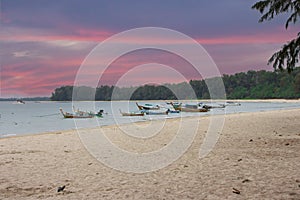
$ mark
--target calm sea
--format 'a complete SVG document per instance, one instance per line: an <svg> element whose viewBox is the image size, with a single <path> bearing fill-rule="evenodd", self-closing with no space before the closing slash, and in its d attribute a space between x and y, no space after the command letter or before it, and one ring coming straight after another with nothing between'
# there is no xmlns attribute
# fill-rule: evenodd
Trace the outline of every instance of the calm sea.
<svg viewBox="0 0 300 200"><path fill-rule="evenodd" d="M96 111L103 109L105 113L103 118L82 119L78 119L75 121L72 119L64 119L59 110L60 107L65 111L72 112L72 102L27 102L24 104L17 104L14 102L0 102L0 138L17 135L32 134L45 132L49 132L91 127L102 126L116 124L121 124L142 121L181 117L192 116L203 116L213 114L235 113L264 111L286 109L300 108L300 103L282 103L276 102L272 103L268 102L241 102L241 106L228 106L224 109L215 109L207 113L190 113L170 114L166 116L155 116L133 117L124 117L120 115L119 108L123 111L136 111L137 109L135 102L116 101L114 102L75 102L74 105L82 110L89 111ZM156 102L151 102L167 106L164 102Z"/></svg>

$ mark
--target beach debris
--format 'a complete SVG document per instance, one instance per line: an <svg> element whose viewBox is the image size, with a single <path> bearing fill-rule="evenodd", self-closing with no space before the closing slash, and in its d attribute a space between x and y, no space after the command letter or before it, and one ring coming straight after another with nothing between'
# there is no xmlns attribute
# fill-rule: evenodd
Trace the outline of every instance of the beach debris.
<svg viewBox="0 0 300 200"><path fill-rule="evenodd" d="M62 192L65 188L66 186L65 185L63 186L58 187L57 192Z"/></svg>
<svg viewBox="0 0 300 200"><path fill-rule="evenodd" d="M171 193L171 189L170 188L166 188L165 191L167 193Z"/></svg>
<svg viewBox="0 0 300 200"><path fill-rule="evenodd" d="M232 188L232 192L236 194L240 194L241 193L240 190L236 189L237 188Z"/></svg>
<svg viewBox="0 0 300 200"><path fill-rule="evenodd" d="M285 145L287 146L291 144L287 143Z"/></svg>
<svg viewBox="0 0 300 200"><path fill-rule="evenodd" d="M253 139L250 139L249 142L253 142Z"/></svg>
<svg viewBox="0 0 300 200"><path fill-rule="evenodd" d="M250 182L250 180L249 179L245 179L241 182L243 183Z"/></svg>
<svg viewBox="0 0 300 200"><path fill-rule="evenodd" d="M112 191L113 189L114 188L110 187L105 190L107 191Z"/></svg>
<svg viewBox="0 0 300 200"><path fill-rule="evenodd" d="M290 192L289 195L293 196L298 194L294 192Z"/></svg>
<svg viewBox="0 0 300 200"><path fill-rule="evenodd" d="M239 160L238 158L238 162L242 161L241 157Z"/></svg>
<svg viewBox="0 0 300 200"><path fill-rule="evenodd" d="M92 165L92 163L88 163L88 165Z"/></svg>

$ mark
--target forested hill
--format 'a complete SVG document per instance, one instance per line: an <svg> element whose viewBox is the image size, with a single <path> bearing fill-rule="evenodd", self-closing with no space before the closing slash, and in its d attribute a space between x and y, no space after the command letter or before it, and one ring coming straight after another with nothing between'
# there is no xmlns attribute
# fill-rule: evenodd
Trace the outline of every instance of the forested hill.
<svg viewBox="0 0 300 200"><path fill-rule="evenodd" d="M227 99L258 99L281 98L289 99L300 98L300 68L298 67L290 74L284 71L283 72L255 71L242 72L232 75L223 75L223 79L226 91ZM158 86L150 85L146 85L139 87L119 88L112 86L101 86L96 89L84 86L80 88L86 95L81 96L78 100L97 100L101 101L129 99L134 100L154 100L177 99L189 99L193 98L188 91L192 86L198 99L210 99L209 93L204 80L191 80L189 84L185 82L177 84L167 84ZM54 93L52 93L51 100L58 101L71 101L72 99L73 86L63 86L54 90ZM92 93L93 99L85 98L86 97L91 96Z"/></svg>

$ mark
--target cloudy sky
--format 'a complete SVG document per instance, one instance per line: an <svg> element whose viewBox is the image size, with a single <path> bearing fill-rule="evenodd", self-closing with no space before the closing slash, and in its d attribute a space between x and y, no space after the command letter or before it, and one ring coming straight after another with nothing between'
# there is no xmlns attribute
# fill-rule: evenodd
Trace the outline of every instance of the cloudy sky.
<svg viewBox="0 0 300 200"><path fill-rule="evenodd" d="M292 27L288 30L283 29L286 16L282 16L270 22L264 23L258 23L260 14L250 7L256 2L252 0L230 0L222 1L200 0L183 1L177 0L153 0L149 1L137 0L113 1L91 0L62 0L58 1L44 0L1 0L0 4L1 18L0 41L1 69L1 97L40 96L50 96L54 89L63 85L73 85L78 70L89 54L95 47L115 34L131 29L143 27L162 27L180 32L192 38L204 47L215 63L222 74L231 74L244 71L261 69L272 70L272 66L266 64L269 57L285 43L296 36L296 30ZM116 84L120 79L126 86L147 83L179 82L183 80L197 79L201 78L186 61L171 53L150 49L131 52L115 60L101 76L100 84ZM138 42L138 38L131 38L130 43ZM163 65L149 64L147 63L159 63ZM170 66L162 69L161 65ZM125 74L129 74L127 79Z"/></svg>

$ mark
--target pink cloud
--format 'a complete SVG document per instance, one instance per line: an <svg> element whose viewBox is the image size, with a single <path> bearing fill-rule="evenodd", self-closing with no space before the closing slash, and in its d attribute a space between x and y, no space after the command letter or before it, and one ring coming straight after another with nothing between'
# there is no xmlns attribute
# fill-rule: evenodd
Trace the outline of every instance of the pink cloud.
<svg viewBox="0 0 300 200"><path fill-rule="evenodd" d="M201 44L253 44L253 43L257 44L261 44L276 43L276 44L280 43L284 43L292 39L297 35L298 31L294 28L287 30L281 27L278 27L274 33L273 29L272 32L259 32L255 34L247 35L235 35L233 34L230 36L211 38L197 38L196 40Z"/></svg>
<svg viewBox="0 0 300 200"><path fill-rule="evenodd" d="M86 41L103 41L114 33L107 30L80 29L79 27L75 33L56 34L34 29L23 29L10 27L6 27L6 29L0 33L0 41L15 43L33 41L45 44L35 51L41 51L41 56L30 54L30 51L25 49L27 53L23 50L17 51L19 56L10 58L2 67L1 76L1 89L2 95L8 96L18 94L22 94L26 96L37 96L42 95L49 96L54 89L62 85L73 85L77 71L91 47L96 45L96 43L85 48L64 49L66 46L81 45ZM252 69L267 69L272 70L272 67L266 65L267 59L280 45L293 38L297 33L295 29L287 30L278 29L278 31L270 33L258 33L254 35L235 35L223 37L209 38L202 38L200 37L196 39L200 44L204 44L208 51L219 67L222 73L230 73ZM120 78L125 73L139 65L156 62L170 66L181 73L188 79L199 79L201 78L189 64L175 56L164 52L157 53L151 52L133 52L114 61L111 65L104 73L99 84L115 84ZM154 82L176 82L176 78L168 77L168 73L161 76L149 75ZM158 40L152 42L164 44L185 44L186 40L178 41L171 39L165 40ZM143 42L142 37L133 37L128 40L118 42L129 43L136 43ZM130 80L130 84L141 83L144 79L143 77L135 76L134 80ZM97 60L90 62L94 65L101 64L101 60ZM66 42L56 43L59 41L73 41L76 43L70 43ZM149 37L148 42L152 43ZM85 79L89 80L88 75ZM92 74L96 72L91 71Z"/></svg>

